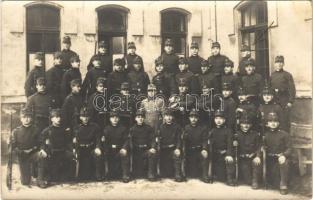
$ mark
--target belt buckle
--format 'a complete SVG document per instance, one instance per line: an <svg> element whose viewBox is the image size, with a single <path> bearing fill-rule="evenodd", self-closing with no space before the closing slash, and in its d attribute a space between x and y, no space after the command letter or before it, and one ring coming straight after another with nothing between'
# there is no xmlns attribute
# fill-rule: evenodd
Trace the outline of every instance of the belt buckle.
<svg viewBox="0 0 313 200"><path fill-rule="evenodd" d="M112 145L113 150L114 149L118 147L116 145Z"/></svg>

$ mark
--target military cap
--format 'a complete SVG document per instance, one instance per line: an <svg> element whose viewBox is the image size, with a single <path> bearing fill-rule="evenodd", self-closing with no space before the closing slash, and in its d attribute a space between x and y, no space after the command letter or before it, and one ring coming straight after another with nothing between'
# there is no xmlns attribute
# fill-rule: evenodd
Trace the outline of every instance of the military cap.
<svg viewBox="0 0 313 200"><path fill-rule="evenodd" d="M226 91L224 90L228 91L232 91L232 87L230 83L223 83L222 86L222 90L223 90Z"/></svg>
<svg viewBox="0 0 313 200"><path fill-rule="evenodd" d="M163 115L173 115L173 111L171 109L167 108L163 111Z"/></svg>
<svg viewBox="0 0 313 200"><path fill-rule="evenodd" d="M53 117L60 117L61 115L61 110L59 109L53 109L50 111L50 115L51 119Z"/></svg>
<svg viewBox="0 0 313 200"><path fill-rule="evenodd" d="M128 42L128 49L136 49L135 43L133 42Z"/></svg>
<svg viewBox="0 0 313 200"><path fill-rule="evenodd" d="M249 58L245 63L245 67L246 66L250 65L255 66L255 60L253 58Z"/></svg>
<svg viewBox="0 0 313 200"><path fill-rule="evenodd" d="M129 90L130 88L130 86L128 82L123 82L121 85L121 90Z"/></svg>
<svg viewBox="0 0 313 200"><path fill-rule="evenodd" d="M184 78L180 78L178 84L178 86L188 86L187 83L186 79Z"/></svg>
<svg viewBox="0 0 313 200"><path fill-rule="evenodd" d="M90 115L90 113L87 107L86 106L82 106L84 107L81 107L80 112L80 116L89 117Z"/></svg>
<svg viewBox="0 0 313 200"><path fill-rule="evenodd" d="M201 62L201 67L209 67L209 62L208 61L203 59Z"/></svg>
<svg viewBox="0 0 313 200"><path fill-rule="evenodd" d="M39 85L46 85L46 79L44 77L40 77L36 79L36 84Z"/></svg>
<svg viewBox="0 0 313 200"><path fill-rule="evenodd" d="M138 109L136 112L136 116L143 116L144 118L145 114L145 111L142 109Z"/></svg>
<svg viewBox="0 0 313 200"><path fill-rule="evenodd" d="M58 51L54 53L54 59L60 59L58 58L62 59L62 53Z"/></svg>
<svg viewBox="0 0 313 200"><path fill-rule="evenodd" d="M174 45L172 40L170 39L166 39L165 44L165 46L173 46Z"/></svg>
<svg viewBox="0 0 313 200"><path fill-rule="evenodd" d="M119 117L119 113L118 110L114 110L110 111L110 117L115 117L113 116Z"/></svg>
<svg viewBox="0 0 313 200"><path fill-rule="evenodd" d="M241 123L251 124L252 122L250 115L246 112L243 112L239 120L240 124Z"/></svg>
<svg viewBox="0 0 313 200"><path fill-rule="evenodd" d="M178 64L187 64L188 62L186 58L182 57L180 57L178 61Z"/></svg>
<svg viewBox="0 0 313 200"><path fill-rule="evenodd" d="M133 64L141 64L142 62L142 58L138 56L136 56L133 61Z"/></svg>
<svg viewBox="0 0 313 200"><path fill-rule="evenodd" d="M62 43L71 44L71 38L68 36L64 36L62 42Z"/></svg>
<svg viewBox="0 0 313 200"><path fill-rule="evenodd" d="M79 79L73 79L70 83L71 87L77 86L81 86L81 80Z"/></svg>
<svg viewBox="0 0 313 200"><path fill-rule="evenodd" d="M75 55L71 57L70 60L71 63L76 62L80 62L80 59L78 55Z"/></svg>
<svg viewBox="0 0 313 200"><path fill-rule="evenodd" d="M98 48L104 47L102 48L108 48L108 44L104 41L100 41L98 44Z"/></svg>
<svg viewBox="0 0 313 200"><path fill-rule="evenodd" d="M156 90L156 86L153 84L149 84L147 88L148 91L155 91Z"/></svg>
<svg viewBox="0 0 313 200"><path fill-rule="evenodd" d="M262 91L262 95L266 95L266 94L270 95L274 95L274 91L271 87L267 86L265 86Z"/></svg>
<svg viewBox="0 0 313 200"><path fill-rule="evenodd" d="M229 59L225 59L225 65L224 63L225 68L227 66L229 66L233 68L234 67L234 63L230 60Z"/></svg>
<svg viewBox="0 0 313 200"><path fill-rule="evenodd" d="M100 55L94 55L91 60L91 62L96 61L101 61Z"/></svg>
<svg viewBox="0 0 313 200"><path fill-rule="evenodd" d="M279 55L275 57L275 64L276 62L280 62L284 63L284 56L280 55Z"/></svg>
<svg viewBox="0 0 313 200"><path fill-rule="evenodd" d="M161 56L160 56L156 59L155 60L155 66L163 65L163 60Z"/></svg>
<svg viewBox="0 0 313 200"><path fill-rule="evenodd" d="M28 109L26 108L22 108L20 111L20 116L27 116L31 117L32 116L32 112Z"/></svg>
<svg viewBox="0 0 313 200"><path fill-rule="evenodd" d="M123 64L123 59L119 58L118 58L114 60L114 65L122 66Z"/></svg>
<svg viewBox="0 0 313 200"><path fill-rule="evenodd" d="M106 82L108 80L104 77L99 77L97 80L96 85L103 84L103 86Z"/></svg>
<svg viewBox="0 0 313 200"><path fill-rule="evenodd" d="M241 47L241 51L250 51L250 47L247 45L242 45Z"/></svg>
<svg viewBox="0 0 313 200"><path fill-rule="evenodd" d="M213 42L211 48L218 47L216 48L221 48L220 43L218 42Z"/></svg>
<svg viewBox="0 0 313 200"><path fill-rule="evenodd" d="M202 86L202 90L207 89L209 89L208 85L205 84Z"/></svg>
<svg viewBox="0 0 313 200"><path fill-rule="evenodd" d="M189 116L194 116L199 117L199 112L196 110L194 109L190 111Z"/></svg>
<svg viewBox="0 0 313 200"><path fill-rule="evenodd" d="M194 48L199 49L198 43L194 41L192 41L190 48Z"/></svg>
<svg viewBox="0 0 313 200"><path fill-rule="evenodd" d="M266 116L266 120L269 121L279 121L279 118L276 112L272 112L268 113L268 115Z"/></svg>
<svg viewBox="0 0 313 200"><path fill-rule="evenodd" d="M41 60L45 59L44 58L44 56L43 52L36 52L34 56L34 59Z"/></svg>
<svg viewBox="0 0 313 200"><path fill-rule="evenodd" d="M242 95L246 95L246 92L244 88L240 87L239 86L237 93L238 96Z"/></svg>
<svg viewBox="0 0 313 200"><path fill-rule="evenodd" d="M216 110L214 114L215 117L224 117L224 112L221 110Z"/></svg>

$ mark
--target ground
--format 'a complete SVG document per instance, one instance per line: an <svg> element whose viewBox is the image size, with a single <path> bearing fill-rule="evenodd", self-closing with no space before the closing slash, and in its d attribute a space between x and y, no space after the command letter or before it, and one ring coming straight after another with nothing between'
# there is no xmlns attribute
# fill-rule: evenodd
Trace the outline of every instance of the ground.
<svg viewBox="0 0 313 200"><path fill-rule="evenodd" d="M5 176L2 176L2 199L15 199L19 198L28 199L106 199L250 199L293 199L297 200L304 199L310 199L310 197L297 194L290 194L283 196L276 190L265 190L261 189L257 190L253 190L248 186L241 186L231 187L224 184L216 182L212 184L206 184L198 180L189 180L183 183L177 183L169 179L165 179L158 182L149 182L145 180L135 180L127 184L120 182L105 182L77 183L73 184L69 183L56 185L50 187L46 189L41 189L37 187L34 181L33 182L31 188L21 185L19 179L19 172L18 167L15 163L13 166L13 189L9 192L5 184ZM2 164L2 175L6 175L6 166Z"/></svg>

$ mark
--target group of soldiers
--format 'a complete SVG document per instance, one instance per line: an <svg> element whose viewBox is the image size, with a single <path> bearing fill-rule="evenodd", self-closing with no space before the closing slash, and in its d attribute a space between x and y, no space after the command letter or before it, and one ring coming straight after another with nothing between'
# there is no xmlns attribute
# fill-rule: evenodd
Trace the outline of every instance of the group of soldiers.
<svg viewBox="0 0 313 200"><path fill-rule="evenodd" d="M292 75L284 70L284 56L276 56L274 71L268 80L257 73L259 69L251 55L250 47L243 45L241 50L242 56L237 73L233 72L234 63L227 57L220 53L221 47L217 41L211 44L212 55L207 59L200 58L198 44L193 41L190 47L191 56L187 58L179 58L174 52L172 39L166 39L164 51L155 61L156 75L150 80L145 70L142 58L136 54L136 45L132 42L128 42L128 53L124 58L112 60L106 43L102 41L98 43L98 53L92 57L87 67L88 71L83 81L79 70L80 64L79 56L70 49L71 38L66 35L63 39L63 51L54 53L54 66L46 72L44 68L42 53L37 53L34 58L34 68L28 75L25 85L25 92L28 99L25 107L21 111L21 119L22 125L13 131L10 144L18 155L22 184L29 185L32 176L37 177L38 187L45 188L53 182L71 180L87 181L94 180L101 181L121 178L123 182L128 182L132 179L145 177L152 181L165 177L173 178L178 182L186 181L188 177L199 178L206 183L211 183L215 180L224 181L231 186L241 183L252 185L252 189L258 189L262 179L264 184L278 185L282 194L287 194L288 178L288 161L291 151L289 135L289 113L295 98L295 87Z"/></svg>

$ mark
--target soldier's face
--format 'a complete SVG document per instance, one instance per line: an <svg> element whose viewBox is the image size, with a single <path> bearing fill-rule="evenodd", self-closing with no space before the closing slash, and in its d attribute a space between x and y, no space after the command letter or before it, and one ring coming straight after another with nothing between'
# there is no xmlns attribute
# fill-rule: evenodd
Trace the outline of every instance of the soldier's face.
<svg viewBox="0 0 313 200"><path fill-rule="evenodd" d="M122 66L120 65L114 65L114 71L120 72L122 70Z"/></svg>
<svg viewBox="0 0 313 200"><path fill-rule="evenodd" d="M34 65L40 67L44 66L43 65L43 60L41 59L34 59Z"/></svg>
<svg viewBox="0 0 313 200"><path fill-rule="evenodd" d="M191 53L192 56L197 56L199 51L199 49L195 48L192 48L190 49Z"/></svg>
<svg viewBox="0 0 313 200"><path fill-rule="evenodd" d="M136 48L130 48L129 50L128 48L128 53L134 55L136 51Z"/></svg>
<svg viewBox="0 0 313 200"><path fill-rule="evenodd" d="M283 69L284 63L282 62L275 62L274 65L276 71L281 71L279 70Z"/></svg>
<svg viewBox="0 0 313 200"><path fill-rule="evenodd" d="M244 57L250 57L251 53L250 51L241 51L241 56Z"/></svg>
<svg viewBox="0 0 313 200"><path fill-rule="evenodd" d="M249 75L253 73L255 69L256 68L252 65L247 65L245 68L247 74Z"/></svg>
<svg viewBox="0 0 313 200"><path fill-rule="evenodd" d="M55 126L59 127L61 123L61 119L60 116L55 116L51 118L52 125Z"/></svg>
<svg viewBox="0 0 313 200"><path fill-rule="evenodd" d="M230 90L222 90L223 97L225 98L229 97L232 93L232 91Z"/></svg>
<svg viewBox="0 0 313 200"><path fill-rule="evenodd" d="M62 59L60 58L55 58L54 61L54 65L61 65L62 63Z"/></svg>
<svg viewBox="0 0 313 200"><path fill-rule="evenodd" d="M121 89L121 94L125 96L129 95L129 90L127 90L123 89L122 91Z"/></svg>
<svg viewBox="0 0 313 200"><path fill-rule="evenodd" d="M199 120L197 116L190 116L189 118L191 125L196 125L198 121Z"/></svg>
<svg viewBox="0 0 313 200"><path fill-rule="evenodd" d="M243 132L248 132L252 125L248 123L240 123L240 127Z"/></svg>
<svg viewBox="0 0 313 200"><path fill-rule="evenodd" d="M156 68L157 73L158 72L162 72L164 70L164 66L162 65L157 65Z"/></svg>
<svg viewBox="0 0 313 200"><path fill-rule="evenodd" d="M156 93L156 91L154 90L148 90L148 97L155 97Z"/></svg>
<svg viewBox="0 0 313 200"><path fill-rule="evenodd" d="M229 66L225 66L224 69L225 74L228 74L232 72L233 70L233 68Z"/></svg>
<svg viewBox="0 0 313 200"><path fill-rule="evenodd" d="M167 44L164 48L165 52L169 54L170 53L172 53L173 49L173 47L168 45Z"/></svg>
<svg viewBox="0 0 313 200"><path fill-rule="evenodd" d="M101 61L99 60L95 60L91 63L95 66L93 67L100 67L101 65Z"/></svg>
<svg viewBox="0 0 313 200"><path fill-rule="evenodd" d="M103 93L104 91L104 85L102 84L98 84L96 88L97 92Z"/></svg>
<svg viewBox="0 0 313 200"><path fill-rule="evenodd" d="M115 116L111 116L113 117L110 117L110 121L112 126L117 126L119 122L120 118L119 120L119 117Z"/></svg>
<svg viewBox="0 0 313 200"><path fill-rule="evenodd" d="M238 98L240 101L241 102L246 101L247 100L247 96L245 95L239 95Z"/></svg>
<svg viewBox="0 0 313 200"><path fill-rule="evenodd" d="M206 66L202 66L201 69L202 73L205 74L208 70L209 68Z"/></svg>
<svg viewBox="0 0 313 200"><path fill-rule="evenodd" d="M268 127L272 129L277 129L279 126L279 122L277 121L268 121L267 124Z"/></svg>
<svg viewBox="0 0 313 200"><path fill-rule="evenodd" d="M214 48L211 48L211 51L213 55L218 55L220 52L220 48L216 47L212 47Z"/></svg>
<svg viewBox="0 0 313 200"><path fill-rule="evenodd" d="M218 116L214 118L215 124L218 126L222 126L225 122L225 118L220 116Z"/></svg>
<svg viewBox="0 0 313 200"><path fill-rule="evenodd" d="M71 46L71 44L67 43L62 43L63 50L64 49L69 50Z"/></svg>
<svg viewBox="0 0 313 200"><path fill-rule="evenodd" d="M21 120L22 125L26 127L30 126L32 121L32 120L31 116L26 115L22 115L20 120Z"/></svg>
<svg viewBox="0 0 313 200"><path fill-rule="evenodd" d="M80 116L80 119L83 125L84 123L84 125L88 124L89 121L89 117L87 116Z"/></svg>
<svg viewBox="0 0 313 200"><path fill-rule="evenodd" d="M74 68L79 68L80 66L80 62L79 61L75 61L71 63L71 66Z"/></svg>
<svg viewBox="0 0 313 200"><path fill-rule="evenodd" d="M273 97L273 95L269 94L264 94L263 97L264 102L268 102L272 101Z"/></svg>
<svg viewBox="0 0 313 200"><path fill-rule="evenodd" d="M46 85L42 84L36 84L36 88L38 92L44 92L46 89Z"/></svg>
<svg viewBox="0 0 313 200"><path fill-rule="evenodd" d="M210 93L210 88L203 88L202 90L202 94L205 95L209 95Z"/></svg>
<svg viewBox="0 0 313 200"><path fill-rule="evenodd" d="M179 92L182 93L186 93L187 91L187 87L185 86L179 86Z"/></svg>
<svg viewBox="0 0 313 200"><path fill-rule="evenodd" d="M107 48L103 47L99 47L98 51L99 51L100 54L106 54L107 52Z"/></svg>
<svg viewBox="0 0 313 200"><path fill-rule="evenodd" d="M72 87L72 92L76 94L80 92L81 88L81 86L77 85L73 86Z"/></svg>
<svg viewBox="0 0 313 200"><path fill-rule="evenodd" d="M179 64L179 68L181 72L185 71L188 67L188 65L186 64Z"/></svg>
<svg viewBox="0 0 313 200"><path fill-rule="evenodd" d="M141 68L141 64L133 64L134 67L136 71L139 71Z"/></svg>
<svg viewBox="0 0 313 200"><path fill-rule="evenodd" d="M166 124L171 124L173 120L173 116L171 115L165 115L164 118Z"/></svg>
<svg viewBox="0 0 313 200"><path fill-rule="evenodd" d="M140 115L138 116L136 116L135 119L138 125L142 125L144 121L144 117Z"/></svg>

